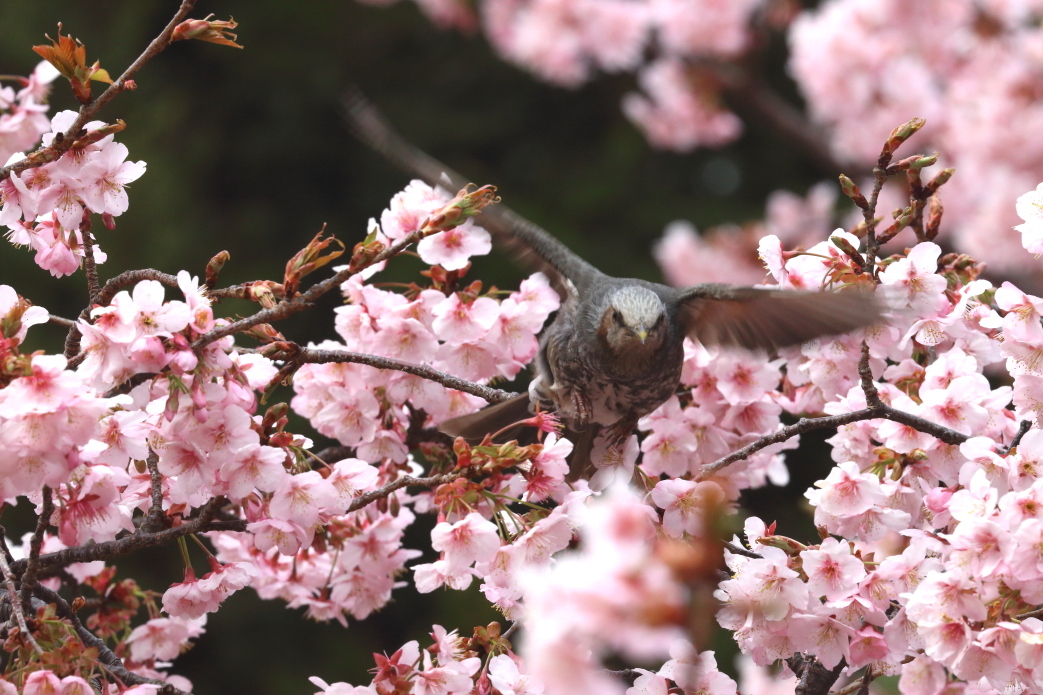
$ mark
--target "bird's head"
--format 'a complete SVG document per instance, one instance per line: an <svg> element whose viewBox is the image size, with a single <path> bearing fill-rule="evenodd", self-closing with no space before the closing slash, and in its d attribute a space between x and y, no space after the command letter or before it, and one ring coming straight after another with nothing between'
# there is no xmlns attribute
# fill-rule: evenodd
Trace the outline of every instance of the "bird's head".
<svg viewBox="0 0 1043 695"><path fill-rule="evenodd" d="M649 350L659 347L667 336L666 309L661 299L655 292L640 286L633 285L618 289L610 297L599 328L599 334L607 344L609 348L618 353Z"/></svg>

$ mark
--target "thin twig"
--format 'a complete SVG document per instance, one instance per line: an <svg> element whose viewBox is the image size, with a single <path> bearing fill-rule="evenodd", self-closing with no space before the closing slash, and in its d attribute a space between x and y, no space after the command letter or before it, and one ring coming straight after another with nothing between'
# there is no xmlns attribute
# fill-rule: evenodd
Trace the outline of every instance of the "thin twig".
<svg viewBox="0 0 1043 695"><path fill-rule="evenodd" d="M51 314L48 317L48 322L57 325L69 328L75 327L77 322L72 320Z"/></svg>
<svg viewBox="0 0 1043 695"><path fill-rule="evenodd" d="M4 180L13 173L17 173L25 169L37 167L56 160L72 147L85 125L113 98L125 89L127 84L145 64L168 46L176 26L185 19L194 6L197 0L182 0L180 7L171 20L159 35L154 39L140 56L99 96L81 107L76 119L63 133L56 134L51 145L37 150L24 159L0 168L0 180Z"/></svg>
<svg viewBox="0 0 1043 695"><path fill-rule="evenodd" d="M876 236L876 212L881 191L887 176L883 166L878 166L873 169L874 177L874 186L867 207L863 209L863 217L866 229L866 258L865 271L872 278L876 279L875 266L879 246Z"/></svg>
<svg viewBox="0 0 1043 695"><path fill-rule="evenodd" d="M817 429L828 427L836 427L856 422L874 419L885 419L900 423L931 435L948 444L960 444L967 440L969 436L882 403L878 406L866 408L853 412L815 418L805 418L792 425L782 428L771 434L765 436L730 454L702 467L696 480L703 480L735 462L743 459L773 444L780 443L800 434Z"/></svg>
<svg viewBox="0 0 1043 695"><path fill-rule="evenodd" d="M734 543L728 542L724 542L722 546L732 553L753 559L761 559L763 556L755 552Z"/></svg>
<svg viewBox="0 0 1043 695"><path fill-rule="evenodd" d="M42 586L38 586L34 589L38 599L46 603L55 605L57 615L67 620L71 623L82 643L87 647L92 647L98 650L98 662L102 664L106 670L125 684L133 685L146 684L156 685L160 687L159 692L165 695L188 695L182 691L161 681L141 676L126 669L122 661L109 648L106 643L84 627L70 604L56 592Z"/></svg>
<svg viewBox="0 0 1043 695"><path fill-rule="evenodd" d="M423 238L423 230L415 230L399 241L373 257L369 262L361 263L356 267L348 266L331 277L314 284L307 291L293 299L283 301L271 308L262 310L248 317L213 330L197 339L192 345L193 349L198 350L215 341L246 330L263 323L269 323L284 319L295 313L310 307L327 292L339 286L349 278L364 269L397 255L409 246Z"/></svg>
<svg viewBox="0 0 1043 695"><path fill-rule="evenodd" d="M345 351L310 349L302 349L293 356L286 359L303 363L354 363L366 365L380 369L400 371L424 378L454 389L477 396L491 403L499 403L515 397L519 394L474 383L440 371L426 365L411 363L381 356Z"/></svg>
<svg viewBox="0 0 1043 695"><path fill-rule="evenodd" d="M1043 616L1043 607L1041 607L1015 616L1017 620L1021 621L1022 620L1033 617L1039 617Z"/></svg>
<svg viewBox="0 0 1043 695"><path fill-rule="evenodd" d="M26 569L21 578L21 602L24 610L31 611L31 599L33 590L36 585L39 566L39 558L45 532L50 524L54 508L52 489L45 485L42 490L42 497L41 508L36 527L30 543L30 553Z"/></svg>
<svg viewBox="0 0 1043 695"><path fill-rule="evenodd" d="M18 599L19 594L15 586L13 570L6 557L6 553L0 553L0 565L13 615L22 634L37 654L42 655L43 651L34 638L28 627L21 603Z"/></svg>
<svg viewBox="0 0 1043 695"><path fill-rule="evenodd" d="M386 497L397 490L408 486L413 487L433 487L448 483L465 475L465 471L455 471L450 473L423 478L416 478L408 476L398 479L376 490L364 494L354 499L347 509L346 513L357 511L377 500Z"/></svg>

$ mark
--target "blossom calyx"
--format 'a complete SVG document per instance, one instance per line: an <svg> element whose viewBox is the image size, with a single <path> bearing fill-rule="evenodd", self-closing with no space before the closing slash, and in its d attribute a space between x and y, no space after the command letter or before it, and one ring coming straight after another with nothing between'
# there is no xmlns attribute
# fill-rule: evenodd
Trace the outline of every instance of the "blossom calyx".
<svg viewBox="0 0 1043 695"><path fill-rule="evenodd" d="M244 47L236 43L237 35L230 32L238 26L233 18L226 20L211 20L212 14L203 19L187 19L176 26L171 37L171 41L187 40L194 39L240 48Z"/></svg>
<svg viewBox="0 0 1043 695"><path fill-rule="evenodd" d="M86 65L86 50L84 45L70 36L61 36L61 24L59 24L58 40L45 36L53 42L51 46L44 45L34 46L33 50L57 69L60 74L70 81L76 97L81 103L86 103L90 100L91 92L90 82L94 80L111 84L112 80L106 70L100 68L98 60L91 66Z"/></svg>

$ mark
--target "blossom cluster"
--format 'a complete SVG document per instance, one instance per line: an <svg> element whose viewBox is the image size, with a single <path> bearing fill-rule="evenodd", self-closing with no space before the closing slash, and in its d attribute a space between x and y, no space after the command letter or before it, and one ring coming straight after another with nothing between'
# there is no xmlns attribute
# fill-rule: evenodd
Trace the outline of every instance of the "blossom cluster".
<svg viewBox="0 0 1043 695"><path fill-rule="evenodd" d="M12 174L0 182L0 225L8 227L7 238L17 246L28 246L36 251L35 263L56 277L73 274L79 267L85 254L84 225L89 230L91 213L100 215L108 229L115 226L114 218L127 211L129 201L125 187L145 173L145 162L126 162L128 151L125 145L114 141L112 134L92 138L91 131L102 133L103 123L96 121L86 124L88 133L82 146L75 146L53 162ZM43 146L49 146L56 134L65 132L78 117L75 111L62 111L55 115L42 135ZM106 256L96 244L92 244L93 257L96 263L104 262ZM6 162L12 164L25 158L24 154L15 151Z"/></svg>
<svg viewBox="0 0 1043 695"><path fill-rule="evenodd" d="M522 578L516 587L524 605L511 611L523 629L521 646L515 654L511 642L499 637L499 630L476 629L475 638L466 641L436 625L433 631L434 645L422 652L414 641L389 656L376 655L375 677L369 685L359 687L312 678L325 695L362 695L392 692L438 695L488 691L490 685L504 695L539 695L543 693L590 692L636 695L666 692L674 684L685 692L703 692L713 695L736 695L736 682L718 670L713 652L697 653L686 640L683 623L690 592L678 569L676 547L663 548L656 541L658 518L654 511L627 487L618 484L589 504L583 504L588 493L574 492L546 520L553 519L559 509L570 509L559 518L556 547L534 540L530 531L510 546L500 545L495 526L474 512L455 524L441 523L432 534L433 547L443 551L446 566L465 566L474 562L476 571L490 579L513 572ZM640 668L634 686L628 689L604 669L600 656L609 653L640 661L667 659L657 673ZM574 525L580 529L580 548L551 563L550 554L564 548L572 538ZM490 657L484 662L474 656L484 651ZM419 589L421 569L416 569Z"/></svg>
<svg viewBox="0 0 1043 695"><path fill-rule="evenodd" d="M536 336L550 314L558 308L559 299L544 275L536 274L521 283L520 288L498 301L495 287L484 293L480 281L457 289L469 257L489 252L489 234L469 221L458 228L423 239L417 247L421 258L453 274L430 288L417 287L406 294L383 290L356 274L341 287L347 303L335 310L335 329L343 342L326 341L315 347L385 356L434 368L474 382L514 378L537 352ZM477 410L484 402L479 398L403 372L379 371L363 365L338 363L306 365L296 373L293 409L310 420L319 432L355 449L359 457L376 464L385 458L405 464L410 447L406 437L413 417L429 418L432 424ZM422 221L449 198L445 192L415 180L394 198L378 224L371 222L372 233L396 241L417 228Z"/></svg>

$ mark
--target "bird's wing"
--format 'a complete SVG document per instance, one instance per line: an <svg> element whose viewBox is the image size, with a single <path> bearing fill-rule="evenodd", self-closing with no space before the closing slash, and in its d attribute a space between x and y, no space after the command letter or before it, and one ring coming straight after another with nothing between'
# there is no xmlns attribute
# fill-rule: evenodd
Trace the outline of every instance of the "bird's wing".
<svg viewBox="0 0 1043 695"><path fill-rule="evenodd" d="M681 290L677 298L679 319L685 335L705 345L737 346L748 349L771 349L797 344L822 336L840 334L881 321L883 306L873 294L855 291L840 292L806 292L738 287L714 284L704 284Z"/></svg>
<svg viewBox="0 0 1043 695"><path fill-rule="evenodd" d="M602 273L574 253L547 231L502 205L487 207L477 218L476 222L491 233L495 241L515 254L519 260L532 270L544 272L560 295L565 298L568 292L563 277L581 287ZM383 115L358 89L348 91L343 100L344 114L350 129L360 140L403 170L433 186L449 187L458 191L470 183L467 179L410 143L389 124Z"/></svg>

